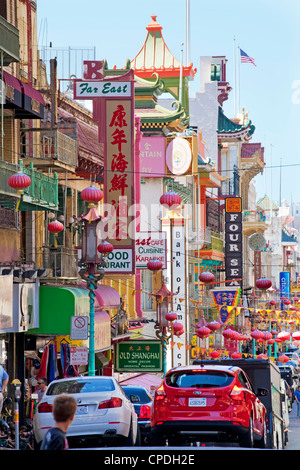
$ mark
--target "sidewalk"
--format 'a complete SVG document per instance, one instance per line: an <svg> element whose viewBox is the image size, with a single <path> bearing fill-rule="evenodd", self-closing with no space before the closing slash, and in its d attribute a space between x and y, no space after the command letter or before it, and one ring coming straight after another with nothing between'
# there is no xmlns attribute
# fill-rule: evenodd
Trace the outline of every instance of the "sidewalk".
<svg viewBox="0 0 300 470"><path fill-rule="evenodd" d="M288 441L287 445L284 450L300 450L300 418L297 418L297 403L294 401L292 408L292 410L289 415L290 422L288 430Z"/></svg>

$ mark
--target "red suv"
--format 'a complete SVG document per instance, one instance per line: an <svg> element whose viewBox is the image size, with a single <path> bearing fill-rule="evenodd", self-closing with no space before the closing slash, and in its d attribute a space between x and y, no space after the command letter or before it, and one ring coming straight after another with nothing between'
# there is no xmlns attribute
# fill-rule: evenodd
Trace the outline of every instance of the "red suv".
<svg viewBox="0 0 300 470"><path fill-rule="evenodd" d="M227 439L237 438L241 447L254 447L254 440L261 447L267 447L266 409L258 397L268 394L267 389L259 389L256 395L250 382L243 370L236 366L200 365L178 367L171 370L165 375L162 385L156 391L152 408L151 419L151 445L160 445L167 440L169 445L176 445L182 442L184 437L190 439L200 434L198 441L206 440L213 435L216 439L208 439L212 441L217 441L219 437L226 435Z"/></svg>

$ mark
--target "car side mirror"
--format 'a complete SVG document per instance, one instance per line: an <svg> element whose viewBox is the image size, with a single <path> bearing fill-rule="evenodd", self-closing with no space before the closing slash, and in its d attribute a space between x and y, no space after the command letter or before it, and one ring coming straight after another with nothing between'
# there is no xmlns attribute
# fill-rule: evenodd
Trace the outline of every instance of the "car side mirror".
<svg viewBox="0 0 300 470"><path fill-rule="evenodd" d="M269 393L268 389L262 388L258 388L257 395L260 396L267 396Z"/></svg>

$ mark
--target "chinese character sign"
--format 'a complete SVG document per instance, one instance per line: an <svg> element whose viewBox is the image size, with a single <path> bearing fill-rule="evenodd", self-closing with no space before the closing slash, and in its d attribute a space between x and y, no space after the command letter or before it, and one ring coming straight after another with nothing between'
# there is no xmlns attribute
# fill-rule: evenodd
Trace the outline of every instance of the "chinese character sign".
<svg viewBox="0 0 300 470"><path fill-rule="evenodd" d="M133 131L131 100L106 100L106 140L105 185L105 202L111 213L107 214L111 221L108 236L111 240L114 246L132 246L132 240L129 233L130 225L129 209L134 202L133 197L133 183L134 170L132 154L133 150L132 140L132 129Z"/></svg>

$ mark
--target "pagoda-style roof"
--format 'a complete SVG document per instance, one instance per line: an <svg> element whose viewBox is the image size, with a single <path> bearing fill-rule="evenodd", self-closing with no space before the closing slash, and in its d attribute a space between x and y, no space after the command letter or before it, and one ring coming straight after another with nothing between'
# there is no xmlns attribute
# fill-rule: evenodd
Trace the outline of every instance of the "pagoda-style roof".
<svg viewBox="0 0 300 470"><path fill-rule="evenodd" d="M218 129L217 129L219 141L238 140L247 141L251 139L253 134L255 130L255 126L251 122L250 120L246 119L241 123L238 121L232 120L225 116L223 109L219 105L218 125Z"/></svg>
<svg viewBox="0 0 300 470"><path fill-rule="evenodd" d="M263 211L268 211L273 210L278 211L279 207L278 206L275 202L271 200L269 196L265 195L265 196L259 199L256 204L258 208L265 210Z"/></svg>
<svg viewBox="0 0 300 470"><path fill-rule="evenodd" d="M181 63L172 54L168 48L163 38L161 31L162 31L162 27L156 20L156 15L151 16L152 20L146 28L148 32L143 46L137 55L131 62L131 67L135 70L135 74L143 78L151 78L153 72L157 72L160 77L179 77L180 73ZM193 79L197 69L193 69L193 65L192 63L188 66L182 66L182 73L183 77L189 77Z"/></svg>
<svg viewBox="0 0 300 470"><path fill-rule="evenodd" d="M135 76L135 114L141 118L141 129L143 132L150 131L161 131L165 127L174 132L182 132L187 127L188 121L185 110L180 103L176 100L172 103L173 110L170 110L158 104L158 99L161 94L165 92L165 84L159 77L157 74L151 74L156 76L156 80L155 82Z"/></svg>

